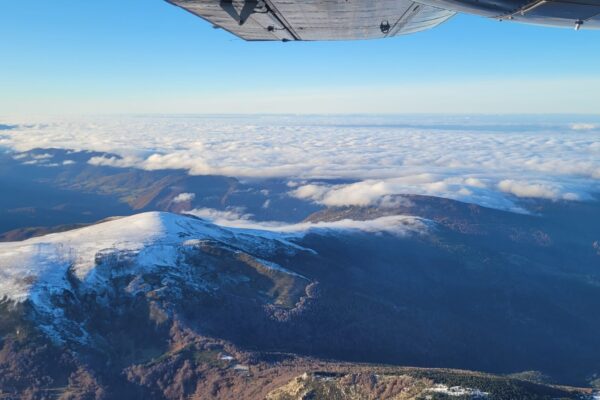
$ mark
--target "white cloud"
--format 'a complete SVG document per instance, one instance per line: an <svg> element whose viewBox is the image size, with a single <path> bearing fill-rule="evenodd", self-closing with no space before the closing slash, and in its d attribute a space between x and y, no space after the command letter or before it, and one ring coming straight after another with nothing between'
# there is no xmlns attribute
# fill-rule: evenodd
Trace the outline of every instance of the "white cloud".
<svg viewBox="0 0 600 400"><path fill-rule="evenodd" d="M38 154L25 152L21 153L15 154L11 157L15 160L28 160L21 163L25 165L44 164L44 166L53 166L48 164L49 160L54 157L52 154L46 153Z"/></svg>
<svg viewBox="0 0 600 400"><path fill-rule="evenodd" d="M592 123L574 123L571 125L571 129L576 130L594 130L600 128L600 125Z"/></svg>
<svg viewBox="0 0 600 400"><path fill-rule="evenodd" d="M294 197L302 199L307 199L319 201L324 197L327 192L327 186L315 184L308 184L306 185L300 186L290 192Z"/></svg>
<svg viewBox="0 0 600 400"><path fill-rule="evenodd" d="M419 175L381 180L367 180L354 183L337 185L311 184L299 187L289 192L291 196L305 199L328 206L343 206L352 205L361 206L374 205L385 206L391 199L400 200L395 196L405 194L418 194L450 198L462 201L476 203L484 206L521 212L525 211L510 198L502 195L504 193L521 198L537 198L557 200L579 200L587 198L587 194L578 194L572 191L569 186L558 183L532 182L505 179L492 186L478 178L435 175Z"/></svg>
<svg viewBox="0 0 600 400"><path fill-rule="evenodd" d="M91 165L100 166L121 167L119 168L126 167L130 167L135 165L141 162L141 160L131 157L102 156L94 156L89 159L88 162Z"/></svg>
<svg viewBox="0 0 600 400"><path fill-rule="evenodd" d="M393 184L388 181L382 180L368 180L360 182L346 185L337 185L333 187L322 185L307 185L296 188L291 194L296 197L308 199L330 206L355 205L359 205L363 206L371 204L387 195L398 193L394 188Z"/></svg>
<svg viewBox="0 0 600 400"><path fill-rule="evenodd" d="M292 188L297 187L303 184L304 183L306 183L306 181L300 182L291 180L286 183L286 186Z"/></svg>
<svg viewBox="0 0 600 400"><path fill-rule="evenodd" d="M242 213L238 210L223 211L206 208L201 208L186 213L204 218L222 226L292 234L303 235L313 232L323 234L329 232L346 231L375 232L384 232L400 236L411 234L424 234L433 227L434 223L428 220L416 217L399 215L389 216L363 221L347 219L330 222L320 222L316 223L308 222L290 224L278 222L259 222L251 220L251 215Z"/></svg>
<svg viewBox="0 0 600 400"><path fill-rule="evenodd" d="M505 193L510 193L518 197L538 198L555 199L559 197L559 191L554 187L547 185L536 183L530 183L521 181L507 180L503 180L498 183L498 188Z"/></svg>
<svg viewBox="0 0 600 400"><path fill-rule="evenodd" d="M596 131L580 127L600 126L596 120L580 118L578 123L568 118L536 117L396 116L317 116L309 117L287 116L241 116L237 117L130 117L60 120L19 125L0 139L0 145L20 151L48 147L91 150L112 153L90 158L89 164L116 167L135 167L148 170L167 169L185 169L191 174L210 174L240 177L282 177L287 179L291 195L329 205L380 203L391 195L409 193L442 196L504 209L517 209L514 196L531 196L556 199L585 199L600 190L600 143ZM323 184L332 180L349 183ZM502 181L516 182L509 185Z"/></svg>
<svg viewBox="0 0 600 400"><path fill-rule="evenodd" d="M472 187L483 188L487 187L486 183L479 179L471 177L467 177L464 181L465 184Z"/></svg>
<svg viewBox="0 0 600 400"><path fill-rule="evenodd" d="M48 153L44 153L42 154L32 154L29 156L33 159L38 160L44 160L49 159L53 157L54 156Z"/></svg>
<svg viewBox="0 0 600 400"><path fill-rule="evenodd" d="M175 203L179 203L192 201L195 197L195 194L193 193L179 193L174 199L173 197L173 202Z"/></svg>
<svg viewBox="0 0 600 400"><path fill-rule="evenodd" d="M228 224L232 222L238 222L243 221L244 223L251 220L252 214L248 214L244 212L244 209L240 208L230 208L226 210L218 210L210 208L198 208L185 212L188 214L212 221L217 224L224 225L233 226Z"/></svg>

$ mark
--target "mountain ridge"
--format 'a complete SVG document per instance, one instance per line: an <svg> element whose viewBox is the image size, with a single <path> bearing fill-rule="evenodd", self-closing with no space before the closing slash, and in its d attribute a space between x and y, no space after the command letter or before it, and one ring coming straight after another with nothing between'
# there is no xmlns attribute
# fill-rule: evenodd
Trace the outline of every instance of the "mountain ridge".
<svg viewBox="0 0 600 400"><path fill-rule="evenodd" d="M595 312L598 301L596 250L590 243L588 256L578 250L577 264L565 257L582 241L569 241L569 237L593 237L594 230L574 229L569 224L549 224L539 216L516 215L502 225L494 224L495 211L452 202L447 210L431 199L422 199L446 214L448 224L440 220L426 230L405 230L402 235L381 227L404 226L406 217L361 222L367 229L355 229L356 223L307 223L290 230L277 225L264 229L251 221L238 221L247 228L221 226L197 217L160 212L143 213L70 231L0 245L0 285L17 284L12 298L0 302L0 369L38 359L39 367L29 380L12 374L15 383L53 379L65 383L71 373L75 382L91 381L107 390L134 394L127 398L179 398L196 392L174 376L190 376L205 391L208 377L227 376L243 376L259 365L290 379L276 382L279 388L307 371L310 376L299 385L306 389L342 390L347 385L369 391L370 375L334 377L331 386L312 372L329 369L306 361L306 357L335 362L404 365L469 369L501 374L537 369L552 381L584 386L598 371L596 358L600 328ZM477 231L454 228L464 209L475 210L470 223L480 222ZM67 376L51 375L53 352L70 354L64 365ZM543 230L551 240L529 245L520 238L535 239L537 230ZM375 218L395 210L352 210ZM7 388L9 378L0 379L0 388ZM488 390L461 382L459 387ZM290 364L280 364L291 355L297 358ZM453 386L438 376L433 382ZM234 356L235 365L219 357ZM344 212L342 222L355 216Z"/></svg>

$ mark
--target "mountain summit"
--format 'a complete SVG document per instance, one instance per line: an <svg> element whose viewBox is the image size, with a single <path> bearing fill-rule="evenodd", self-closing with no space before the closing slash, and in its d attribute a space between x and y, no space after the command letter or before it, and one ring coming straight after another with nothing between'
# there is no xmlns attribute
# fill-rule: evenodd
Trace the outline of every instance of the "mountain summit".
<svg viewBox="0 0 600 400"><path fill-rule="evenodd" d="M84 293L94 293L96 303L109 302L111 284L116 280L134 277L123 290L132 296L154 290L142 277L157 274L163 290L180 291L179 283L201 291L209 289L217 284L203 275L211 270L211 266L191 265L192 261L201 251L220 251L242 260L263 274L301 277L273 262L260 258L305 251L309 251L289 241L286 236L266 231L224 228L195 217L162 212L149 212L128 217L118 218L76 230L48 235L23 241L0 244L0 298L17 303L28 302L39 317L48 321L39 327L59 343L67 339L88 340L88 336L81 326L77 329L61 307L62 301ZM62 324L67 324L69 328L58 328Z"/></svg>

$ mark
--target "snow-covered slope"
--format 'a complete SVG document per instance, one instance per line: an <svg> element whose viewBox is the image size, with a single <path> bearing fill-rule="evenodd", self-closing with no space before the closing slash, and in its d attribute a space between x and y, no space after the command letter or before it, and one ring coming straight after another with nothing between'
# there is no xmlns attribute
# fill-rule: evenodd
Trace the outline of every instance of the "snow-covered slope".
<svg viewBox="0 0 600 400"><path fill-rule="evenodd" d="M77 298L91 292L98 304L109 303L115 280L126 276L129 283L124 292L130 295L155 289L146 284L143 277L149 274L156 274L159 278L161 288L169 293L170 299L177 298L183 286L196 292L218 289L219 282L203 279L198 273L198 254L203 254L201 248L207 245L213 249L225 249L225 257L234 260L239 256L268 274L285 274L296 279L306 279L270 260L276 255L292 255L300 251L312 252L290 241L294 235L247 229L224 228L195 217L162 212L149 212L127 217L119 218L80 229L48 235L23 241L0 244L0 298L16 303L27 302L32 307L37 326L58 342L71 339L81 342L87 341L85 330L68 316L67 306ZM188 262L189 255L196 255L196 262Z"/></svg>
<svg viewBox="0 0 600 400"><path fill-rule="evenodd" d="M114 307L123 296L130 299L140 295L152 302L160 302L162 307L175 309L190 297L196 298L216 293L243 293L254 300L268 304L292 306L305 294L305 288L312 280L298 272L298 266L308 259L303 256L296 258L299 252L313 258L317 253L300 245L304 236L311 232L327 235L342 231L383 231L395 234L422 231L424 224L417 219L403 216L385 217L372 221L354 221L346 220L327 223L300 224L289 228L277 226L271 228L250 224L242 228L218 225L198 217L164 212L148 212L127 217L117 218L83 228L34 238L20 242L0 243L0 302L7 301L11 304L23 304L32 314L34 322L40 329L58 342L68 341L87 342L86 320L93 320L89 310L94 307Z"/></svg>
<svg viewBox="0 0 600 400"><path fill-rule="evenodd" d="M197 240L214 239L256 253L263 253L272 250L274 246L282 245L291 249L301 249L281 235L265 231L223 228L200 219L163 212L149 212L121 218L83 228L31 239L22 242L0 243L0 298L5 297L12 300L21 301L35 294L35 289L41 287L64 287L66 273L69 268L80 281L93 281L95 277L94 271L100 256L116 252L130 252L135 254L137 268L151 268L156 265L172 265L177 254L172 250L183 245L193 245Z"/></svg>

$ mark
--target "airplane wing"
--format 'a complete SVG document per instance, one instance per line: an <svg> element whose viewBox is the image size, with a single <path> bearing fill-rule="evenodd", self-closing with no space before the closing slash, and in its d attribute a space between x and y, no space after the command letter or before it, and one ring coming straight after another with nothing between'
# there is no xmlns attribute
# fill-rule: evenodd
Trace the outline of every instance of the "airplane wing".
<svg viewBox="0 0 600 400"><path fill-rule="evenodd" d="M410 0L372 0L366 1L342 0L166 0L170 3L180 7L241 38L249 41L298 40L312 41L317 40L348 40L384 38L421 31L435 27L452 17L455 13L442 8L417 3Z"/></svg>
<svg viewBox="0 0 600 400"><path fill-rule="evenodd" d="M393 0L165 0L211 22L216 27L222 28L243 39L252 41L279 40L283 41L296 40L348 40L386 38L430 29L446 21L458 12L464 12L501 21L511 21L559 27L572 27L576 29L600 29L600 0Z"/></svg>

